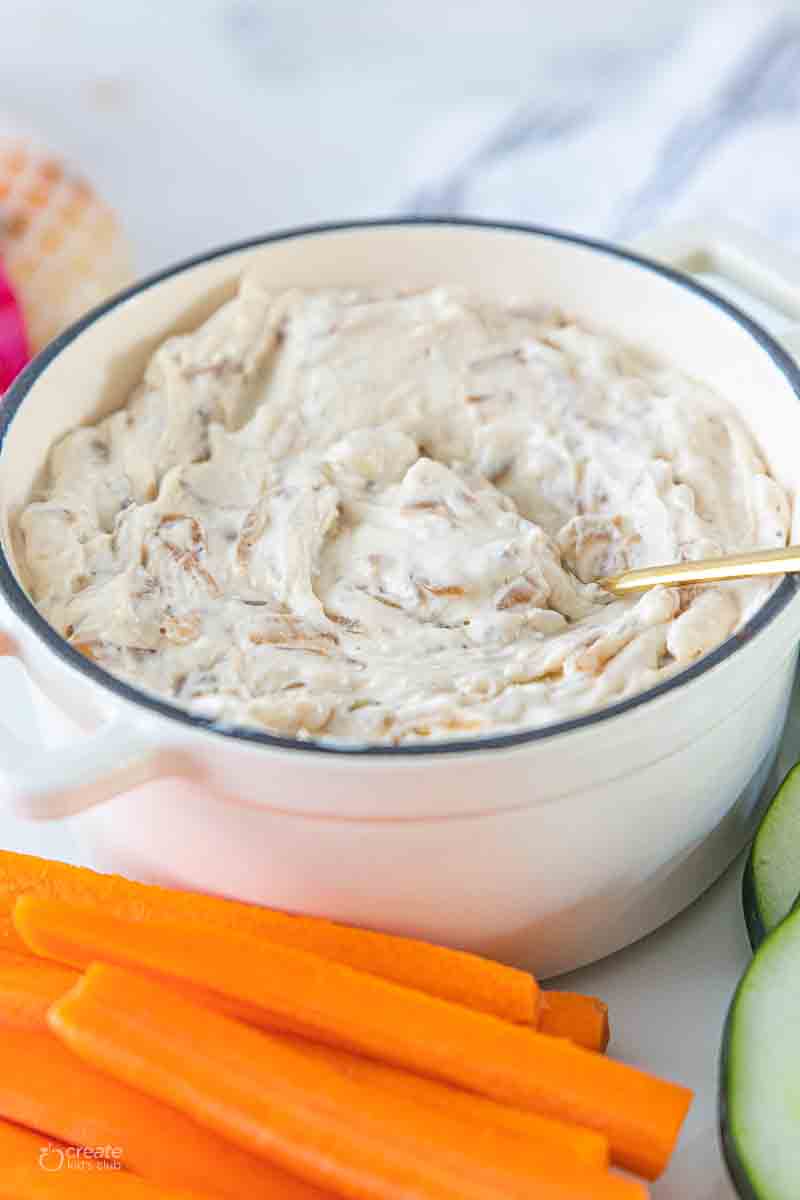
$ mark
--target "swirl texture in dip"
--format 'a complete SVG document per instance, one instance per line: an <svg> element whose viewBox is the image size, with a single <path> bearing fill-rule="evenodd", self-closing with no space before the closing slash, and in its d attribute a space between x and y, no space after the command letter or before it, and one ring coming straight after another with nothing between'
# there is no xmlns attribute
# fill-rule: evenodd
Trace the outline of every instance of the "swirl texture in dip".
<svg viewBox="0 0 800 1200"><path fill-rule="evenodd" d="M591 581L622 569L786 543L789 505L731 406L701 383L552 311L489 303L444 287L421 293L271 292L256 275L244 278L238 295L195 332L164 341L125 407L97 424L71 432L51 450L45 478L18 523L32 598L57 630L112 673L204 716L299 737L388 743L479 735L543 725L628 697L676 673L719 644L760 606L772 586L762 580L700 589L656 589L638 599L611 600Z"/></svg>

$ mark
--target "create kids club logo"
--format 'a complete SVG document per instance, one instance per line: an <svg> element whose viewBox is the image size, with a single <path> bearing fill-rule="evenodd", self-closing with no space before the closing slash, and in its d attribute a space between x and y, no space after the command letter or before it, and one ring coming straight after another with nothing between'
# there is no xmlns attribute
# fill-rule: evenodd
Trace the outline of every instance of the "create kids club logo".
<svg viewBox="0 0 800 1200"><path fill-rule="evenodd" d="M57 1172L63 1169L65 1160L63 1149L50 1145L41 1148L39 1155L39 1164L40 1168L48 1172Z"/></svg>
<svg viewBox="0 0 800 1200"><path fill-rule="evenodd" d="M121 1170L123 1148L110 1145L100 1146L80 1146L64 1147L48 1144L41 1147L39 1153L39 1166L44 1172L55 1173L67 1170L88 1172L93 1171Z"/></svg>

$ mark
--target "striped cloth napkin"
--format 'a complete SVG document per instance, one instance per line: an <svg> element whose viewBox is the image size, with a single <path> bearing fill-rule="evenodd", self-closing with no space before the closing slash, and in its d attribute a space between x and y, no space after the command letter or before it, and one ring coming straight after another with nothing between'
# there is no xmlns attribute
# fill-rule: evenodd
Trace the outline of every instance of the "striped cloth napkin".
<svg viewBox="0 0 800 1200"><path fill-rule="evenodd" d="M463 213L555 225L598 236L625 240L666 221L720 214L789 243L800 244L800 5L766 0L723 0L710 6L697 6L696 16L680 38L651 52L587 47L538 71L529 99L507 116L490 100L444 117L424 132L417 152L418 178L408 206L419 213Z"/></svg>

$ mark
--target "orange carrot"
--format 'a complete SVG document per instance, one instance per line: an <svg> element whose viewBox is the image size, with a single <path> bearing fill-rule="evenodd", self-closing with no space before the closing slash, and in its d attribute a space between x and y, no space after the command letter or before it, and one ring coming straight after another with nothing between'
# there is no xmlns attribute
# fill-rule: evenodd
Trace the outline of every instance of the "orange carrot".
<svg viewBox="0 0 800 1200"><path fill-rule="evenodd" d="M397 1200L408 1195L423 1200L547 1200L613 1200L644 1195L640 1186L575 1162L559 1161L550 1148L531 1147L521 1139L429 1109L422 1113L413 1101L374 1092L282 1038L260 1033L192 1002L156 981L96 963L68 994L50 1009L50 1025L69 1047L97 1067L178 1108L244 1146L341 1195L366 1200Z"/></svg>
<svg viewBox="0 0 800 1200"><path fill-rule="evenodd" d="M19 1031L40 1032L46 1029L46 1013L51 1004L73 986L79 975L75 970L48 961L19 956L17 960L7 965L0 955L0 1027Z"/></svg>
<svg viewBox="0 0 800 1200"><path fill-rule="evenodd" d="M657 1177L667 1164L691 1099L691 1092L569 1043L299 951L228 933L186 925L133 922L47 900L22 897L15 907L16 928L32 951L81 968L96 960L138 968L197 987L199 999L250 1023L291 1032L451 1083L501 1102L596 1130L608 1138L613 1161L648 1177Z"/></svg>
<svg viewBox="0 0 800 1200"><path fill-rule="evenodd" d="M124 1170L116 1170L90 1159L81 1170L69 1165L76 1163L75 1150L9 1123L0 1120L0 1200L116 1200L205 1200L201 1193L163 1189Z"/></svg>
<svg viewBox="0 0 800 1200"><path fill-rule="evenodd" d="M587 1049L599 1052L606 1051L610 1035L607 1006L597 998L572 992L546 991L542 993L539 1017L536 1027L541 1033L566 1038Z"/></svg>
<svg viewBox="0 0 800 1200"><path fill-rule="evenodd" d="M0 937L18 950L0 950L0 966L29 957L14 930L11 912L16 893L51 896L90 907L94 903L121 917L192 920L255 935L266 934L266 940L306 949L395 981L513 1020L523 1020L533 1004L524 998L530 976L507 969L467 955L422 943L410 942L415 954L433 952L442 957L442 971L450 957L453 970L459 966L482 972L489 965L502 973L506 983L513 982L518 995L506 1005L504 988L495 994L474 993L470 981L462 991L462 978L453 981L445 974L439 986L422 975L412 977L395 960L399 947L409 945L409 940L344 926L318 918L295 917L281 912L194 893L178 892L37 858L0 851ZM597 999L567 992L549 991L542 994L538 1025L539 1031L568 1038L590 1049L605 1050L608 1039L607 1007Z"/></svg>
<svg viewBox="0 0 800 1200"><path fill-rule="evenodd" d="M479 1124L495 1127L550 1147L554 1153L600 1168L608 1166L608 1145L606 1139L597 1133L496 1103L479 1096L329 1047L309 1042L300 1042L306 1053L318 1057L353 1079L411 1099L422 1108L431 1107ZM78 971L29 956L23 965L0 970L0 1028L47 1033L47 1011L81 978ZM74 1121L66 1128L62 1104L56 1104L46 1131L53 1133L57 1121L63 1137L77 1140ZM101 1114L108 1115L115 1107L104 1097L97 1097ZM68 1089L63 1083L55 1088L45 1087L45 1097L65 1093ZM151 1176L140 1158L133 1165L142 1174ZM80 1107L82 1118L87 1118L91 1107L82 1102ZM46 1128L28 1117L17 1117L39 1128ZM3 1088L0 1080L0 1116L3 1112ZM123 1141L133 1151L130 1134ZM0 1046L0 1071L4 1060ZM33 1090L40 1094L39 1080ZM237 1186L234 1171L232 1185ZM232 1173L228 1166L225 1177Z"/></svg>
<svg viewBox="0 0 800 1200"><path fill-rule="evenodd" d="M597 1134L513 1108L344 1052L321 1046L317 1049L350 1075L416 1096L420 1104L460 1112L524 1135L554 1141L564 1153L571 1153L593 1165L606 1165L608 1144ZM0 1027L40 1032L46 1029L46 1013L51 1004L72 987L79 977L79 971L26 954L0 952ZM543 993L539 1031L565 1037L589 1049L604 1051L608 1038L607 1008L598 999L573 993L548 991Z"/></svg>
<svg viewBox="0 0 800 1200"><path fill-rule="evenodd" d="M39 1166L39 1161L43 1151L67 1149L65 1144L54 1139L44 1138L32 1131L7 1121L0 1119L0 1171L4 1165L27 1166Z"/></svg>
<svg viewBox="0 0 800 1200"><path fill-rule="evenodd" d="M207 895L166 889L39 858L0 851L0 945L19 952L24 949L11 921L16 898L26 894L94 908L128 919L178 921L252 935L278 944L293 946L455 1002L520 1023L535 1023L538 1007L539 990L531 974L470 954L444 948L421 941L347 926L319 918L299 916Z"/></svg>
<svg viewBox="0 0 800 1200"><path fill-rule="evenodd" d="M390 1095L404 1097L417 1105L423 1122L422 1112L429 1108L448 1113L453 1117L487 1127L493 1126L549 1147L554 1157L572 1159L597 1168L606 1168L609 1163L608 1143L606 1138L594 1131L489 1100L483 1096L329 1046L292 1037L292 1043L304 1049L307 1055L329 1064L352 1079Z"/></svg>
<svg viewBox="0 0 800 1200"><path fill-rule="evenodd" d="M6 949L0 946L0 968L29 964L32 956L30 952L17 938L18 948L12 949Z"/></svg>
<svg viewBox="0 0 800 1200"><path fill-rule="evenodd" d="M249 1196L287 1200L322 1200L323 1193L237 1147L173 1109L95 1071L57 1041L49 1031L34 1033L5 1029L0 1036L0 1116L35 1130L44 1136L75 1145L119 1147L123 1165L162 1187L191 1189L224 1200L238 1200Z"/></svg>

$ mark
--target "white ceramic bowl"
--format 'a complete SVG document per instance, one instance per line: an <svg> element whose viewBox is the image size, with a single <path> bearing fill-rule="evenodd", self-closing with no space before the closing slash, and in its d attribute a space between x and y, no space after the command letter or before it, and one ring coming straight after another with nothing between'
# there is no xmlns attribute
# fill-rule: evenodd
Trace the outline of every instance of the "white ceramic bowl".
<svg viewBox="0 0 800 1200"><path fill-rule="evenodd" d="M792 358L754 322L681 274L617 248L547 231L450 221L386 222L300 230L215 252L142 283L76 325L43 353L7 393L0 430L0 578L7 651L20 654L32 678L72 724L70 745L31 750L2 735L2 796L15 812L38 818L73 815L99 867L425 937L525 963L546 976L589 962L644 934L685 906L717 876L744 843L783 728L800 635L800 599L793 579L784 579L747 627L685 673L624 703L548 728L483 739L389 748L330 748L240 729L222 730L116 680L64 642L37 613L19 582L10 529L54 438L119 406L155 345L169 332L191 328L231 292L244 265L258 257L278 286L458 283L493 297L554 302L708 381L732 400L754 431L777 478L795 494L800 490L800 376ZM793 292L776 264L726 242L728 258L745 263L738 275ZM678 257L698 249L690 238Z"/></svg>

